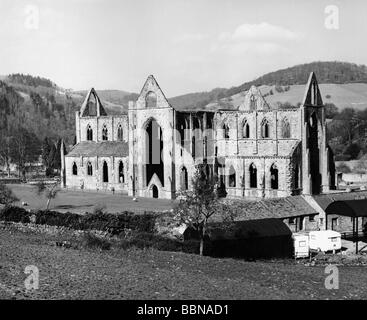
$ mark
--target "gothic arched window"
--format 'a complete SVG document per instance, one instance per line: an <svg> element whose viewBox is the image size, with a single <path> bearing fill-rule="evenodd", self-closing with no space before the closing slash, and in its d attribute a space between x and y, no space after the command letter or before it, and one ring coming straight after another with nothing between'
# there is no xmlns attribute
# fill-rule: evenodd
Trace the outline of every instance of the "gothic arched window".
<svg viewBox="0 0 367 320"><path fill-rule="evenodd" d="M242 131L242 137L245 138L250 138L250 128L248 123L246 119L243 124Z"/></svg>
<svg viewBox="0 0 367 320"><path fill-rule="evenodd" d="M278 170L276 165L274 164L273 164L270 169L270 181L271 189L278 189L279 182L278 181Z"/></svg>
<svg viewBox="0 0 367 320"><path fill-rule="evenodd" d="M264 138L269 138L270 136L270 127L269 123L267 119L265 119L262 121L261 128L261 137Z"/></svg>
<svg viewBox="0 0 367 320"><path fill-rule="evenodd" d="M195 159L196 153L196 140L194 135L192 138L192 158Z"/></svg>
<svg viewBox="0 0 367 320"><path fill-rule="evenodd" d="M223 131L223 135L224 139L227 139L225 140L229 139L229 126L227 124L223 124L223 128L222 126Z"/></svg>
<svg viewBox="0 0 367 320"><path fill-rule="evenodd" d="M119 141L123 141L123 129L121 124L119 124L117 134L117 138Z"/></svg>
<svg viewBox="0 0 367 320"><path fill-rule="evenodd" d="M88 123L87 130L87 139L88 141L92 141L93 139L93 131L90 125Z"/></svg>
<svg viewBox="0 0 367 320"><path fill-rule="evenodd" d="M231 166L229 170L230 170L229 173L229 187L236 187L236 172L233 166Z"/></svg>
<svg viewBox="0 0 367 320"><path fill-rule="evenodd" d="M87 174L90 176L92 176L93 172L92 165L89 161L87 164Z"/></svg>
<svg viewBox="0 0 367 320"><path fill-rule="evenodd" d="M103 166L103 182L107 183L109 181L108 174L108 166L106 161L104 161Z"/></svg>
<svg viewBox="0 0 367 320"><path fill-rule="evenodd" d="M75 175L79 174L78 173L78 169L77 166L75 162L73 162L72 170L72 174Z"/></svg>
<svg viewBox="0 0 367 320"><path fill-rule="evenodd" d="M119 162L119 167L118 171L119 170L118 174L119 178L119 183L123 183L125 182L124 173L124 166L122 161Z"/></svg>
<svg viewBox="0 0 367 320"><path fill-rule="evenodd" d="M156 108L157 104L157 98L155 93L151 91L147 93L146 98L146 108Z"/></svg>
<svg viewBox="0 0 367 320"><path fill-rule="evenodd" d="M290 124L288 120L286 119L288 118L284 118L282 121L281 130L281 137L284 138L290 138L291 136L290 128Z"/></svg>
<svg viewBox="0 0 367 320"><path fill-rule="evenodd" d="M250 174L250 188L257 188L257 170L256 166L252 163L250 166L249 170Z"/></svg>
<svg viewBox="0 0 367 320"><path fill-rule="evenodd" d="M186 167L182 167L181 172L181 190L184 191L188 190L188 173Z"/></svg>
<svg viewBox="0 0 367 320"><path fill-rule="evenodd" d="M102 140L108 140L108 130L106 125L103 125L102 132Z"/></svg>

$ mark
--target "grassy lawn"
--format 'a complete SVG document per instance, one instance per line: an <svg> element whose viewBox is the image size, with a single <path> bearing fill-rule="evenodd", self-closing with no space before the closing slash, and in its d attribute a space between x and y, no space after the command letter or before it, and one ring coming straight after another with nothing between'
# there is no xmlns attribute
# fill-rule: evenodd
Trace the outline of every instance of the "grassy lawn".
<svg viewBox="0 0 367 320"><path fill-rule="evenodd" d="M62 189L58 194L56 198L52 200L50 207L51 210L56 210L62 212L67 212L84 213L88 211L91 212L96 204L105 204L108 212L112 213L126 211L142 212L147 211L160 211L172 209L173 203L171 200L144 198L138 198L138 202L135 202L127 195L107 193L101 191L99 192ZM7 186L9 186L20 200L16 205L21 206L23 201L28 203L28 208L35 209L44 209L46 204L46 199L37 195L35 186L24 184L12 184Z"/></svg>
<svg viewBox="0 0 367 320"><path fill-rule="evenodd" d="M324 286L325 276L324 267L314 267L296 264L292 261L262 262L249 262L231 259L220 259L181 253L133 249L126 251L115 249L103 251L80 249L67 249L54 246L57 237L18 231L2 227L0 231L0 298L33 299L208 299L367 299L367 275L365 267L339 267L340 284L338 290L327 290ZM25 279L24 268L28 265L36 265L40 273L39 289L32 292L26 292L23 284Z"/></svg>

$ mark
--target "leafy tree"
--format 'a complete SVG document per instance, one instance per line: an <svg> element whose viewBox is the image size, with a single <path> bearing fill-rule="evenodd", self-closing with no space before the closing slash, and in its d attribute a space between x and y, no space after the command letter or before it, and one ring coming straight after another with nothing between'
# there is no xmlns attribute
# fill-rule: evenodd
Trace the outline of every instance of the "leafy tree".
<svg viewBox="0 0 367 320"><path fill-rule="evenodd" d="M52 199L56 198L57 195L60 190L59 186L60 182L60 181L57 180L56 182L50 185L46 185L43 181L38 182L36 186L37 189L36 190L38 196L42 196L43 195L46 197L47 201L46 206L46 210L50 209L49 208L50 203Z"/></svg>
<svg viewBox="0 0 367 320"><path fill-rule="evenodd" d="M214 179L208 179L207 170L207 165L201 164L196 166L196 171L192 180L192 191L187 191L183 193L182 198L174 210L180 218L181 222L192 228L198 232L200 241L200 255L203 255L204 245L204 238L206 234L208 221L217 211L219 201L216 192Z"/></svg>
<svg viewBox="0 0 367 320"><path fill-rule="evenodd" d="M0 183L0 204L2 204L6 206L8 206L17 201L19 201L19 200L14 194L12 190L4 184L2 183Z"/></svg>
<svg viewBox="0 0 367 320"><path fill-rule="evenodd" d="M355 129L359 126L360 122L357 115L356 111L352 108L345 108L333 118L338 121L342 124L341 129L346 133L344 133L347 138L349 146L352 142L354 137L355 131Z"/></svg>
<svg viewBox="0 0 367 320"><path fill-rule="evenodd" d="M359 154L361 149L359 145L355 143L351 143L353 144L348 145L345 150L344 153L346 155L350 155L351 159L352 160L357 158Z"/></svg>
<svg viewBox="0 0 367 320"><path fill-rule="evenodd" d="M38 159L41 152L40 148L40 144L36 136L32 133L21 127L20 128L13 130L11 138L11 146L10 153L12 162L16 164L18 168L18 173L20 177L22 173L23 178L25 179L26 164L33 162Z"/></svg>
<svg viewBox="0 0 367 320"><path fill-rule="evenodd" d="M338 108L334 105L336 104L330 103L325 103L325 117L328 119L333 119L337 114L338 116Z"/></svg>
<svg viewBox="0 0 367 320"><path fill-rule="evenodd" d="M50 161L50 157L51 146L48 138L46 137L45 136L42 147L42 161L46 168L46 176L50 176L50 172L52 161Z"/></svg>

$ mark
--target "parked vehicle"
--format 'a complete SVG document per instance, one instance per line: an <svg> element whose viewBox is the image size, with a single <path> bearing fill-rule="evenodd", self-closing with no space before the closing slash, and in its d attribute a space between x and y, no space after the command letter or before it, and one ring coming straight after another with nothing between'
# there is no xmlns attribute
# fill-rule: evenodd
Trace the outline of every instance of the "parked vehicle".
<svg viewBox="0 0 367 320"><path fill-rule="evenodd" d="M299 233L295 233L293 234L294 246L294 257L296 258L300 258L309 257L309 236L307 233L303 233L301 232Z"/></svg>
<svg viewBox="0 0 367 320"><path fill-rule="evenodd" d="M341 250L341 234L338 232L331 230L322 230L320 231L310 231L309 234L309 246L310 250L317 251L327 252L328 251L336 251Z"/></svg>

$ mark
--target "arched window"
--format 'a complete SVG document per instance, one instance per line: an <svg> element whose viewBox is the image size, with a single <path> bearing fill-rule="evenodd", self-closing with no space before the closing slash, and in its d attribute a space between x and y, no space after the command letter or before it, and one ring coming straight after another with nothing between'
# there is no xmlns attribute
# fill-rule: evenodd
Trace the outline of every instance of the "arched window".
<svg viewBox="0 0 367 320"><path fill-rule="evenodd" d="M120 161L119 164L118 173L119 179L119 183L123 183L125 182L124 173L124 166L122 161Z"/></svg>
<svg viewBox="0 0 367 320"><path fill-rule="evenodd" d="M231 166L229 170L229 187L236 187L236 172L233 166Z"/></svg>
<svg viewBox="0 0 367 320"><path fill-rule="evenodd" d="M204 148L204 158L206 158L208 153L208 139L206 135L203 140Z"/></svg>
<svg viewBox="0 0 367 320"><path fill-rule="evenodd" d="M106 161L104 161L103 166L103 182L106 183L109 181L108 176L108 166Z"/></svg>
<svg viewBox="0 0 367 320"><path fill-rule="evenodd" d="M181 170L181 189L182 191L186 191L188 188L188 175L186 167L183 167Z"/></svg>
<svg viewBox="0 0 367 320"><path fill-rule="evenodd" d="M257 188L257 170L256 166L252 163L249 168L250 176L250 188Z"/></svg>
<svg viewBox="0 0 367 320"><path fill-rule="evenodd" d="M255 110L256 108L256 99L254 95L251 95L250 100L250 110Z"/></svg>
<svg viewBox="0 0 367 320"><path fill-rule="evenodd" d="M269 138L270 136L270 127L269 123L267 119L265 119L262 121L261 128L261 137L264 138Z"/></svg>
<svg viewBox="0 0 367 320"><path fill-rule="evenodd" d="M290 129L290 125L289 121L285 118L282 120L281 131L281 137L284 138L290 138L291 136Z"/></svg>
<svg viewBox="0 0 367 320"><path fill-rule="evenodd" d="M201 139L202 135L202 124L201 120L197 117L194 117L193 120L193 132L194 136L195 136L199 139Z"/></svg>
<svg viewBox="0 0 367 320"><path fill-rule="evenodd" d="M196 147L196 140L194 135L192 138L192 155L193 159L195 159Z"/></svg>
<svg viewBox="0 0 367 320"><path fill-rule="evenodd" d="M122 141L123 141L123 129L121 124L119 124L117 134L117 140Z"/></svg>
<svg viewBox="0 0 367 320"><path fill-rule="evenodd" d="M278 170L276 165L274 164L273 164L270 169L270 181L271 189L278 189Z"/></svg>
<svg viewBox="0 0 367 320"><path fill-rule="evenodd" d="M89 162L87 164L87 174L90 176L94 175L93 174L92 164Z"/></svg>
<svg viewBox="0 0 367 320"><path fill-rule="evenodd" d="M73 162L72 170L72 174L75 175L79 174L78 173L78 169L77 166L75 162Z"/></svg>
<svg viewBox="0 0 367 320"><path fill-rule="evenodd" d="M156 108L157 104L157 98L155 93L151 91L147 93L146 98L146 108Z"/></svg>
<svg viewBox="0 0 367 320"><path fill-rule="evenodd" d="M102 130L102 140L108 140L108 130L106 125L104 123Z"/></svg>
<svg viewBox="0 0 367 320"><path fill-rule="evenodd" d="M245 138L250 138L250 130L249 125L246 119L243 124L242 133L242 137Z"/></svg>
<svg viewBox="0 0 367 320"><path fill-rule="evenodd" d="M159 191L156 185L152 185L152 194L153 198L159 198Z"/></svg>
<svg viewBox="0 0 367 320"><path fill-rule="evenodd" d="M88 123L87 130L87 139L88 141L92 141L93 139L93 131L90 125Z"/></svg>
<svg viewBox="0 0 367 320"><path fill-rule="evenodd" d="M229 126L225 124L224 123L222 128L223 130L223 135L224 139L227 139L225 140L229 139Z"/></svg>

